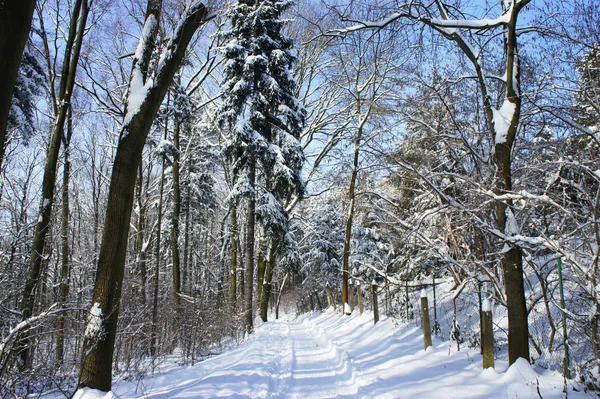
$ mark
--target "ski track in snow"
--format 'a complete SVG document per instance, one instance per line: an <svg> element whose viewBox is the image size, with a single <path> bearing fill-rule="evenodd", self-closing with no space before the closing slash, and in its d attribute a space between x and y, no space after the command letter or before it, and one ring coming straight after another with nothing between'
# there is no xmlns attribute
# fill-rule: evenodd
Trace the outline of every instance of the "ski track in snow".
<svg viewBox="0 0 600 399"><path fill-rule="evenodd" d="M271 322L260 325L248 341L234 349L200 363L157 376L147 377L138 383L121 381L115 384L112 392L120 399L146 398L151 399L228 398L429 398L537 398L537 383L543 398L559 398L564 396L562 375L547 370L538 376L528 364L518 363L506 371L506 362L497 362L497 370L481 370L481 357L478 352L469 349L457 352L454 343L449 349L448 342L434 340L434 349L423 350L422 331L412 325L395 327L391 318L384 318L374 327L370 315L344 317L331 311L300 316L297 320ZM586 397L586 395L570 390L569 397Z"/></svg>

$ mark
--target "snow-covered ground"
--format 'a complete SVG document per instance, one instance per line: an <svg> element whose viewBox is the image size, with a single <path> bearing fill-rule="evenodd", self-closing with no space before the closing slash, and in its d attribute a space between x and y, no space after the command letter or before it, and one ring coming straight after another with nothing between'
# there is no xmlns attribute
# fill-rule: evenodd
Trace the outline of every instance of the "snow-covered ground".
<svg viewBox="0 0 600 399"><path fill-rule="evenodd" d="M481 370L482 358L477 351L468 349L457 352L455 345L434 339L434 348L423 351L422 331L411 325L397 325L392 318L384 318L374 327L370 313L345 317L331 311L303 315L297 318L265 323L259 326L251 337L239 347L195 365L181 368L133 382L117 381L108 397L161 399L172 398L424 398L563 398L564 380L559 373L548 371L538 374L525 362L518 362L507 370L506 363L499 362L494 370ZM569 397L588 397L585 393L573 391L573 386L568 383ZM97 398L102 396L82 395Z"/></svg>

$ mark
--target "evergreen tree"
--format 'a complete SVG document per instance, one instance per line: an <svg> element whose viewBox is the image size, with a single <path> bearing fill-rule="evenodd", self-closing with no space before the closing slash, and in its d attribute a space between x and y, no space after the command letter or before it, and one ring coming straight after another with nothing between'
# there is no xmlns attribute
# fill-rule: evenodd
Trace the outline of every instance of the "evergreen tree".
<svg viewBox="0 0 600 399"><path fill-rule="evenodd" d="M289 1L255 0L240 0L232 5L227 13L231 27L222 34L227 44L222 49L226 62L222 84L223 102L219 114L220 125L229 134L223 151L231 163L235 182L230 198L234 201L247 197L246 259L245 326L249 331L252 327L252 278L254 271L255 221L258 201L264 239L270 243L272 256L275 248L290 248L289 242L280 246L289 236L284 202L294 195L301 196L304 188L299 172L305 159L299 141L305 118L305 111L295 96L296 86L291 71L295 60L291 53L292 41L281 33L286 21L280 15L294 3ZM271 263L264 275L268 286L270 277L268 270L273 268ZM274 256L268 257L274 261Z"/></svg>
<svg viewBox="0 0 600 399"><path fill-rule="evenodd" d="M11 107L8 117L8 132L15 130L19 131L21 139L27 143L33 132L34 128L33 123L36 98L41 94L41 89L44 79L44 71L38 60L26 49L24 50L14 88Z"/></svg>

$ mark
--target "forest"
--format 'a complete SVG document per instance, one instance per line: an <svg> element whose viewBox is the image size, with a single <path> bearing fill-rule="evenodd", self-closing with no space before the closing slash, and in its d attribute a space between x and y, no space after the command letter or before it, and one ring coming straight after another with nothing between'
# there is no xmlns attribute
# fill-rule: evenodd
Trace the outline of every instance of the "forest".
<svg viewBox="0 0 600 399"><path fill-rule="evenodd" d="M458 347L484 348L483 320L493 304L493 354L513 365L519 358L577 380L589 392L600 390L600 3L593 0L154 0L0 0L0 397L13 398L52 392L69 397L78 387L110 392L114 379L137 380L152 373L163 360L175 356L182 365L199 362L247 340L259 325L282 316L332 308L343 316L365 307L407 323L419 323L421 290L433 291L431 334Z"/></svg>

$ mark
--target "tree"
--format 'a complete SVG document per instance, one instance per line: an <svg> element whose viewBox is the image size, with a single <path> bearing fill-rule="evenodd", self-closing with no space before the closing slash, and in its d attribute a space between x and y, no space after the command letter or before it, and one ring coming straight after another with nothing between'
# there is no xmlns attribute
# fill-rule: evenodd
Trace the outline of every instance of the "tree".
<svg viewBox="0 0 600 399"><path fill-rule="evenodd" d="M133 200L133 193L143 148L153 121L172 81L184 58L188 45L197 29L207 21L207 10L203 3L197 1L187 4L174 33L166 42L158 63L152 63L158 30L162 4L161 0L148 0L145 22L134 57L125 113L111 177L106 216L91 308L83 346L82 364L79 379L79 386L107 391L111 390L113 355L125 262L127 244Z"/></svg>
<svg viewBox="0 0 600 399"><path fill-rule="evenodd" d="M224 149L225 154L232 164L232 171L235 182L230 198L235 201L242 197L247 199L246 232L245 329L251 331L253 323L253 291L255 227L258 200L262 214L260 219L264 221L270 218L265 213L279 212L277 218L281 223L288 218L281 201L295 195L301 195L303 187L299 172L304 159L298 140L304 123L304 110L295 95L295 84L290 72L294 59L290 53L292 42L282 34L283 21L280 16L292 3L267 0L247 0L234 3L227 12L232 27L222 34L227 43L222 49L226 62L223 80L221 84L223 99L219 112L220 124L228 134ZM285 237L269 235L264 237L273 252ZM262 230L268 234L275 231L272 227ZM257 185L262 176L263 188Z"/></svg>
<svg viewBox="0 0 600 399"><path fill-rule="evenodd" d="M68 37L64 52L62 73L58 95L54 91L54 87L51 87L52 99L56 101L52 104L55 118L52 135L45 164L42 187L42 195L38 220L33 238L32 250L28 274L21 301L21 312L24 320L32 316L34 301L35 291L39 281L47 236L51 220L58 160L61 143L66 136L64 129L75 83L76 74L90 7L88 0L77 0L74 5L71 16ZM21 348L19 352L22 367L30 367L31 355L27 337L23 337L20 343Z"/></svg>

